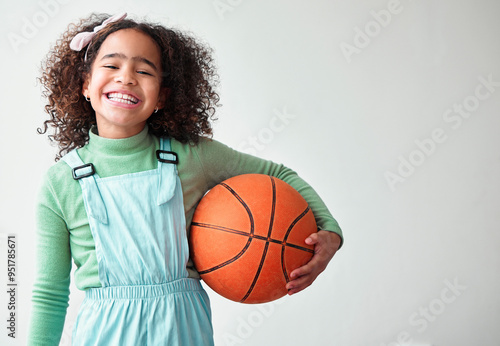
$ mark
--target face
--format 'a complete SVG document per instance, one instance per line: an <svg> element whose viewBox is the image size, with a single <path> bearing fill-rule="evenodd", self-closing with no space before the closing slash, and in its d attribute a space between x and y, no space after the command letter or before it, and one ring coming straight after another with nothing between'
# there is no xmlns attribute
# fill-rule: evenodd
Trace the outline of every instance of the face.
<svg viewBox="0 0 500 346"><path fill-rule="evenodd" d="M99 136L109 138L126 138L137 134L143 130L147 120L157 107L162 108L163 104L160 96L161 74L162 76L160 50L156 44L148 35L133 29L123 29L110 34L104 41L92 66L91 72L82 89L83 94L89 99L96 114L96 119Z"/></svg>

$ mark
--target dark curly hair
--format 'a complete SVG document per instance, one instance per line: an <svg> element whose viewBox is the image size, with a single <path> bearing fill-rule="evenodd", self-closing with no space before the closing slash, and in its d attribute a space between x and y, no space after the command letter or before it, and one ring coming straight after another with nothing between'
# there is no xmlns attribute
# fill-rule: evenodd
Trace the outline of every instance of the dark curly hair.
<svg viewBox="0 0 500 346"><path fill-rule="evenodd" d="M50 119L45 121L42 128L38 128L38 133L45 134L49 126L54 127L54 134L49 136L50 140L57 143L60 150L56 157L56 161L72 149L84 146L88 141L90 128L96 124L95 111L82 95L82 85L91 71L91 67L104 40L112 33L122 29L134 29L149 35L160 47L162 66L162 90L165 90L167 101L162 109L150 116L147 122L150 132L159 137L167 135L184 143L191 142L196 144L201 136L212 136L212 130L210 121L215 119L214 115L220 99L215 89L218 83L218 77L212 56L212 50L187 34L156 24L137 22L127 19L109 24L97 33L88 46L78 52L70 49L70 43L74 36L81 32L92 32L95 26L99 25L110 15L102 14L92 14L87 18L83 19L77 24L70 24L66 31L51 50L42 64L42 75L39 79L44 89L43 94L48 100L45 110L50 115Z"/></svg>

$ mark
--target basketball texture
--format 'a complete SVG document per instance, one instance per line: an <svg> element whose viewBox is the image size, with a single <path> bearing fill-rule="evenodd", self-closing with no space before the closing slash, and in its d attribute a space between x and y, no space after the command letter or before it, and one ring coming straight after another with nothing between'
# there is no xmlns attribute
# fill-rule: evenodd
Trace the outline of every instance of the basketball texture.
<svg viewBox="0 0 500 346"><path fill-rule="evenodd" d="M201 277L214 291L230 300L246 303L262 303L275 300L287 294L285 286L289 279L290 272L308 262L313 254L313 247L304 243L305 239L311 234L317 232L316 222L308 204L294 188L277 178L260 174L244 174L229 179L214 187L204 196L195 210L190 232L190 245L191 257Z"/></svg>

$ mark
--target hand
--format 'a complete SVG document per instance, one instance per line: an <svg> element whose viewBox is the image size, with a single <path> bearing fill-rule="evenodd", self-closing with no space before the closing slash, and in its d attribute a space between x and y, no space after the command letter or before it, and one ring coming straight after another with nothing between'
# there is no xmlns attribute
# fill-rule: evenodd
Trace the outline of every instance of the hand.
<svg viewBox="0 0 500 346"><path fill-rule="evenodd" d="M308 238L305 239L305 243L309 245L314 245L314 254L310 261L305 265L294 270L290 274L290 279L293 281L289 281L286 286L289 295L291 295L299 292L311 285L320 273L324 271L338 249L341 243L341 239L339 235L333 232L321 230L316 233L311 234Z"/></svg>

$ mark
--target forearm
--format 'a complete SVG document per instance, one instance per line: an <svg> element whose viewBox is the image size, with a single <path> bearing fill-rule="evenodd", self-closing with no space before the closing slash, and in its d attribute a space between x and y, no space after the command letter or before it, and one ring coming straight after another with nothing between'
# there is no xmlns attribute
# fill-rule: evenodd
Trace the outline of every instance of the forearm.
<svg viewBox="0 0 500 346"><path fill-rule="evenodd" d="M204 173L210 188L221 181L230 177L242 174L251 173L259 173L273 176L282 180L294 187L305 199L313 212L319 229L335 232L342 238L342 232L337 222L333 217L325 204L313 188L306 182L294 171L286 166L236 151L218 142L214 141L201 150L205 151L200 153L200 160L204 168Z"/></svg>
<svg viewBox="0 0 500 346"><path fill-rule="evenodd" d="M58 345L61 337L68 305L71 264L71 258L69 246L69 235L64 222L55 212L45 205L39 205L37 212L37 235L36 258L36 276L33 288L31 317L28 338L28 345Z"/></svg>

